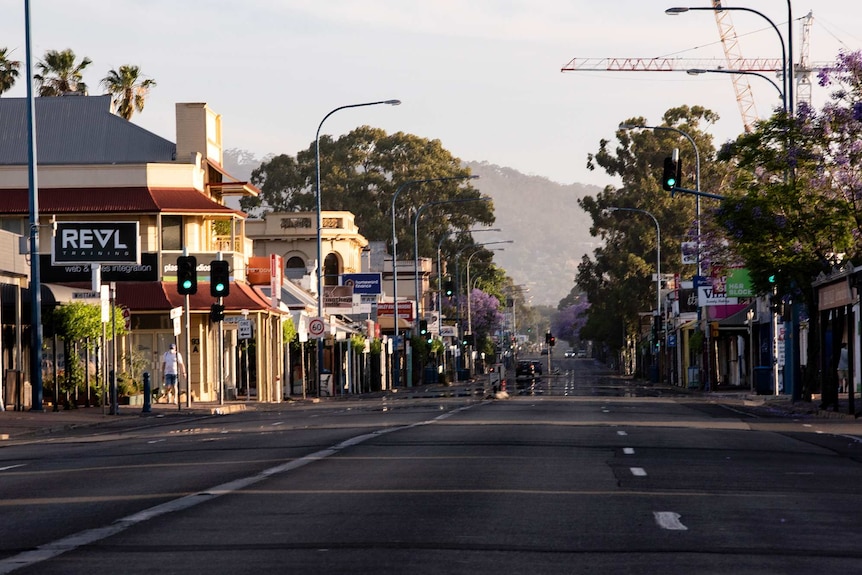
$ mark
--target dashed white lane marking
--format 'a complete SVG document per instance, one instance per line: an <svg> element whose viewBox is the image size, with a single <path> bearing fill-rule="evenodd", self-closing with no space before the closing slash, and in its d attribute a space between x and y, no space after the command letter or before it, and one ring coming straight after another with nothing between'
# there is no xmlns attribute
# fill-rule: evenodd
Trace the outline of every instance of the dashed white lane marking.
<svg viewBox="0 0 862 575"><path fill-rule="evenodd" d="M617 434L620 436L627 436L627 432L625 431L617 431Z"/></svg>
<svg viewBox="0 0 862 575"><path fill-rule="evenodd" d="M688 530L688 528L680 522L681 515L674 512L654 512L654 517L657 524L660 527L667 530Z"/></svg>
<svg viewBox="0 0 862 575"><path fill-rule="evenodd" d="M25 464L15 464L17 465L12 465L0 468L0 472L9 470L25 466Z"/></svg>
<svg viewBox="0 0 862 575"><path fill-rule="evenodd" d="M648 476L646 472L643 468L637 467L631 467L630 470L633 476L643 477Z"/></svg>
<svg viewBox="0 0 862 575"><path fill-rule="evenodd" d="M623 449L623 453L627 455L633 455L635 452L636 451L632 448L628 447L624 448Z"/></svg>
<svg viewBox="0 0 862 575"><path fill-rule="evenodd" d="M252 475L234 480L181 498L166 502L119 519L107 526L94 528L79 532L32 549L0 560L0 575L5 575L15 570L46 561L85 545L91 544L124 531L140 523L162 515L190 508L199 504L256 484L270 477L296 469L338 453L342 450L393 432L412 429L446 419L456 414L482 404L471 404L442 414L431 419L397 427L385 428L351 438L327 448L294 460L290 460Z"/></svg>
<svg viewBox="0 0 862 575"><path fill-rule="evenodd" d="M158 439L156 440L152 440L146 442L149 444L153 444L162 442L167 441L164 439Z"/></svg>

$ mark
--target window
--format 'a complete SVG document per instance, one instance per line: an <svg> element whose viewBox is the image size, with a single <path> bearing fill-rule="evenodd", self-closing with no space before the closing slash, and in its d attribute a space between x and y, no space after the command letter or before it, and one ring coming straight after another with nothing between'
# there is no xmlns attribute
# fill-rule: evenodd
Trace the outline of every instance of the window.
<svg viewBox="0 0 862 575"><path fill-rule="evenodd" d="M340 270L339 259L337 255L332 253L325 257L323 270L324 274L323 283L325 285L338 285Z"/></svg>
<svg viewBox="0 0 862 575"><path fill-rule="evenodd" d="M161 234L162 250L182 250L184 246L183 221L182 216L163 215L161 218L162 225Z"/></svg>

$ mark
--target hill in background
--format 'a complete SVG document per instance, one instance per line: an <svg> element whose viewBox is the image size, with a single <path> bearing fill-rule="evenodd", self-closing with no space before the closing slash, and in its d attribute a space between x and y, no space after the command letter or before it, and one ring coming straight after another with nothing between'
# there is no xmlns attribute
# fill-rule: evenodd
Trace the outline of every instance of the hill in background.
<svg viewBox="0 0 862 575"><path fill-rule="evenodd" d="M539 176L526 175L516 170L483 162L465 162L472 172L481 178L473 181L472 185L493 199L496 218L495 228L500 228L502 232L488 232L474 236L478 243L513 239L514 244L502 246L505 251L495 252L495 260L516 283L528 287L532 305L546 305L555 307L573 288L577 266L584 254L591 253L598 243L589 233L591 219L578 207L577 200L587 195L594 195L601 191L600 187L579 184L563 185ZM231 149L224 152L225 169L231 174L241 179L248 180L252 171L263 161L242 150Z"/></svg>

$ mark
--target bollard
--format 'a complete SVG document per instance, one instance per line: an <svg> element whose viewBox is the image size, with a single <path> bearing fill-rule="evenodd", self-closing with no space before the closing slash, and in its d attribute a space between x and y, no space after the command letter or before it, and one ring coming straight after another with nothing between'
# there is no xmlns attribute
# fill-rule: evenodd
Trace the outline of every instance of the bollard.
<svg viewBox="0 0 862 575"><path fill-rule="evenodd" d="M150 413L151 411L152 390L151 389L150 375L149 372L143 372L143 395L144 393L142 413Z"/></svg>

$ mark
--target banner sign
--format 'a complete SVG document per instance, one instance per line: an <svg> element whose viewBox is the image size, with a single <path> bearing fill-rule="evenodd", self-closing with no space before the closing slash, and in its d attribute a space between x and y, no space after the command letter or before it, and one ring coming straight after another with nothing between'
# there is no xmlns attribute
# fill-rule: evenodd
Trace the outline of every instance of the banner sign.
<svg viewBox="0 0 862 575"><path fill-rule="evenodd" d="M103 282L150 281L159 281L158 257L157 253L143 253L139 264L101 264L101 278ZM92 276L90 263L62 264L52 265L50 254L40 254L40 263L41 281L47 283L54 283L91 282ZM177 275L174 270L174 280Z"/></svg>
<svg viewBox="0 0 862 575"><path fill-rule="evenodd" d="M382 273L351 273L342 275L342 285L347 286L352 286L353 293L365 295L377 295L382 294Z"/></svg>
<svg viewBox="0 0 862 575"><path fill-rule="evenodd" d="M102 221L89 221L87 222L58 222L51 246L51 261L54 265L91 263L114 264L140 264L139 221L106 222Z"/></svg>
<svg viewBox="0 0 862 575"><path fill-rule="evenodd" d="M753 297L754 294L749 273L747 269L740 268L736 268L729 271L726 284L727 297Z"/></svg>
<svg viewBox="0 0 862 575"><path fill-rule="evenodd" d="M342 313L351 313L353 305L353 288L349 286L323 286L323 307L327 309L340 309ZM329 313L339 313L337 311Z"/></svg>
<svg viewBox="0 0 862 575"><path fill-rule="evenodd" d="M414 302L410 301L400 301L398 304L398 315L400 319L408 320L412 322L415 318L414 313ZM381 302L377 304L377 313L378 317L387 316L394 316L394 304L391 302Z"/></svg>

